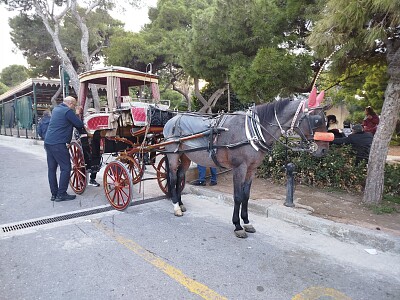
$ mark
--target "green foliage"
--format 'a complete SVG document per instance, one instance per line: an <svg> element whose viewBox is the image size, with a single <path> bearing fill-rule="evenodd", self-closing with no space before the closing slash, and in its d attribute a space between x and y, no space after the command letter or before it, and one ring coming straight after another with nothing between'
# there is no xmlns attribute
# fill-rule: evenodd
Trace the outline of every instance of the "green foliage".
<svg viewBox="0 0 400 300"><path fill-rule="evenodd" d="M121 31L113 36L110 42L110 46L104 50L105 57L105 64L110 65L122 66L132 68L144 72L146 68L146 61L151 61L146 58L146 41L144 40L144 36L136 33L128 32Z"/></svg>
<svg viewBox="0 0 400 300"><path fill-rule="evenodd" d="M349 66L342 74L338 75L333 73L329 76L324 76L320 81L323 88L336 85L338 88L331 89L328 94L332 99L334 104L345 104L350 113L350 115L348 119L354 123L360 123L365 116L364 111L365 107L370 106L379 114L383 105L385 89L388 83L387 68L387 63L378 58L365 63L360 63Z"/></svg>
<svg viewBox="0 0 400 300"><path fill-rule="evenodd" d="M309 67L312 63L311 56L304 54L298 55L287 53L286 49L268 48L261 48L248 68L237 66L233 67L231 74L231 80L233 88L240 98L246 101L253 101L257 103L263 102L267 102L278 95L285 97L289 96L298 89L306 89L309 84L309 79L311 75L311 68Z"/></svg>
<svg viewBox="0 0 400 300"><path fill-rule="evenodd" d="M33 72L32 76L45 76L51 78L58 77L58 67L59 63L56 51L55 50L52 39L44 26L42 21L39 16L35 15L33 16L29 16L25 14L20 14L8 20L11 29L10 33L11 39L13 42L22 52Z"/></svg>
<svg viewBox="0 0 400 300"><path fill-rule="evenodd" d="M395 196L400 196L400 168L398 164L387 164L385 168L385 176L384 174L385 181L384 188L384 192L386 195Z"/></svg>
<svg viewBox="0 0 400 300"><path fill-rule="evenodd" d="M29 78L28 71L28 70L25 66L19 65L15 65L15 64L7 67L2 70L0 74L0 79L2 83L9 87L13 87L23 82L27 79Z"/></svg>
<svg viewBox="0 0 400 300"><path fill-rule="evenodd" d="M0 82L0 95L4 93L9 90L9 87L7 86L2 82Z"/></svg>
<svg viewBox="0 0 400 300"><path fill-rule="evenodd" d="M183 111L187 111L188 109L187 103L185 99L182 95L177 92L170 89L168 89L164 91L161 91L161 99L171 100L170 101L170 109L174 110Z"/></svg>
<svg viewBox="0 0 400 300"><path fill-rule="evenodd" d="M289 151L288 161L293 162L296 167L296 172L295 179L297 183L324 188L337 188L349 191L362 191L365 183L366 175L366 167L365 162L355 166L355 156L350 146L341 146L331 145L327 155L323 157L319 158L314 157L307 153ZM285 149L283 145L277 144L274 149L271 156L271 160L268 156L258 170L258 176L264 178L271 178L276 181L282 183L286 182L286 175L285 170L286 160ZM386 165L385 174L385 194L400 197L400 165Z"/></svg>
<svg viewBox="0 0 400 300"><path fill-rule="evenodd" d="M381 205L376 205L370 206L370 208L375 214L379 215L384 214L388 214L392 213L397 212L396 208L392 207L393 206L388 206L384 204L379 204Z"/></svg>

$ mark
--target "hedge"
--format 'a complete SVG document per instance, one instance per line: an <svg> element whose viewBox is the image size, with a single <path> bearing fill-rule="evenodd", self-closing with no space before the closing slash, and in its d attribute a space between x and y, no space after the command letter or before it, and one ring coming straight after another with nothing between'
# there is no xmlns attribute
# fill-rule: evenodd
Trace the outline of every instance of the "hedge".
<svg viewBox="0 0 400 300"><path fill-rule="evenodd" d="M287 162L293 162L296 167L295 179L296 183L311 186L327 188L336 188L353 192L355 191L360 192L364 189L367 171L367 165L363 162L358 165L355 164L355 155L350 146L345 146L331 145L327 155L319 158L305 152L298 152L288 151L288 157L286 157L286 151L283 145L277 144L269 155L267 155L262 164L258 169L257 176L263 178L270 178L275 181L282 184L286 182L286 177L285 166ZM391 196L400 197L400 164L386 164L385 169L385 174L384 193Z"/></svg>

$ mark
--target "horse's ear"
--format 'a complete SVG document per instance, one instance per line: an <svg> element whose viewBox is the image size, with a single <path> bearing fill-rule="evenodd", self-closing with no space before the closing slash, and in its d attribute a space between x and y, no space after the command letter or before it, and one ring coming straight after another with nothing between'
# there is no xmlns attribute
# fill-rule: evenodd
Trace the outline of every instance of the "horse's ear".
<svg viewBox="0 0 400 300"><path fill-rule="evenodd" d="M311 108L312 108L317 106L317 91L316 87L314 87L311 92L308 99L308 107Z"/></svg>
<svg viewBox="0 0 400 300"><path fill-rule="evenodd" d="M320 94L316 97L316 106L319 106L322 102L324 99L324 90L322 90Z"/></svg>

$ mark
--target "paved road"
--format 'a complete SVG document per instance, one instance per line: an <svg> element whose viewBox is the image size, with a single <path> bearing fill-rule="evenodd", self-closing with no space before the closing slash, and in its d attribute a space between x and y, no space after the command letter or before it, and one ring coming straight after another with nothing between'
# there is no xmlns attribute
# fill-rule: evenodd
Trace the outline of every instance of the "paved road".
<svg viewBox="0 0 400 300"><path fill-rule="evenodd" d="M171 203L162 197L157 201L146 202L130 207L124 213L113 210L32 227L0 234L0 299L254 299L400 299L400 255L379 252L377 256L368 254L362 246L343 243L333 238L301 229L297 226L260 215L252 215L252 221L258 231L245 240L234 238L231 220L232 207L216 198L186 194L183 199L189 211L181 218L174 217ZM49 200L44 153L41 148L17 150L18 146L0 143L0 228L8 228L13 224L27 223L31 220L47 220L57 215L64 215L108 206L101 188L88 187L86 192L76 200L63 203L54 203ZM146 197L162 196L155 183L148 181L144 187Z"/></svg>

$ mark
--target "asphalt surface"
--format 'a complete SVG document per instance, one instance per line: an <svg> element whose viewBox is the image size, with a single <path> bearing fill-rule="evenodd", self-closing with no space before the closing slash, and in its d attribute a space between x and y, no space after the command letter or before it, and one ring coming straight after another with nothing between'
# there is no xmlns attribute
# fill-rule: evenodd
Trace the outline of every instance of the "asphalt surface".
<svg viewBox="0 0 400 300"><path fill-rule="evenodd" d="M355 243L363 245L367 248L374 249L379 251L390 252L400 254L400 238L397 236L375 231L357 226L339 223L309 215L307 210L299 208L292 208L286 207L276 200L264 199L265 200L249 201L249 211L269 218L273 218L297 225L305 229L338 239L338 240L350 243ZM35 153L43 156L43 142L31 139L19 138L0 135L0 144L10 147L14 147L20 150L29 153ZM203 187L192 186L187 183L185 192L209 197L224 201L227 205L232 205L233 201L232 195L219 193ZM152 197L153 188L145 189L146 182L143 187L139 187L142 191L146 191L146 198ZM102 191L102 189L91 195L94 203ZM2 220L6 221L12 222L14 220ZM81 208L86 210L86 207Z"/></svg>

